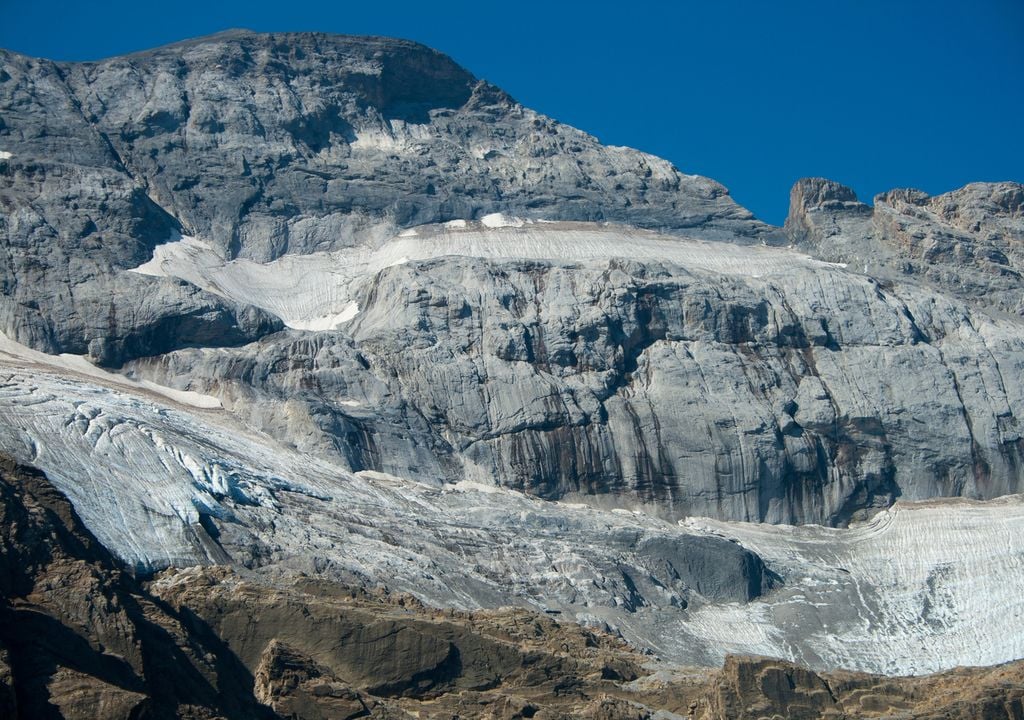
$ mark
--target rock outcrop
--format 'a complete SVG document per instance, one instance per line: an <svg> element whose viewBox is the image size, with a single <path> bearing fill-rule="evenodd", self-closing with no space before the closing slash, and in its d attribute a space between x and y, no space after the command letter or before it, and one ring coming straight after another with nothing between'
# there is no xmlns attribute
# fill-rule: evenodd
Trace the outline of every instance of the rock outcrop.
<svg viewBox="0 0 1024 720"><path fill-rule="evenodd" d="M769 659L731 656L709 684L712 691L696 702L692 715L703 720L719 719L752 720L759 718L786 718L790 720L815 720L819 718L887 718L968 720L973 719L1010 720L1024 715L1024 688L1021 684L1021 663L991 668L968 668L921 678L888 678L850 673L817 674L792 664Z"/></svg>
<svg viewBox="0 0 1024 720"><path fill-rule="evenodd" d="M859 202L851 189L825 179L804 179L794 186L785 230L791 241L821 258L845 263L887 282L911 282L931 287L977 306L1017 315L1024 314L1024 297L1021 274L1024 270L1024 187L1018 183L975 183L935 197L914 189L894 190L876 195L873 208Z"/></svg>
<svg viewBox="0 0 1024 720"><path fill-rule="evenodd" d="M3 658L0 708L6 707L5 718L154 718L273 717L238 690L247 680L237 661L224 652L184 616L173 612L144 590L84 527L68 501L36 469L20 466L5 456L0 458L0 642Z"/></svg>

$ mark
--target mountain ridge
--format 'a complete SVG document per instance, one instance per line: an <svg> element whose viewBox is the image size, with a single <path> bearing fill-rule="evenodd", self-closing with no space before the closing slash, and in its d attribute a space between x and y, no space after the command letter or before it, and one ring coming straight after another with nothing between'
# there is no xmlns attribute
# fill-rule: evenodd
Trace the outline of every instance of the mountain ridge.
<svg viewBox="0 0 1024 720"><path fill-rule="evenodd" d="M241 33L92 63L58 64L3 54L0 90L0 451L43 471L119 561L147 574L168 566L231 564L272 585L306 574L356 587L387 585L433 605L473 609L520 604L611 630L677 661L717 666L728 652L778 654L824 671L843 666L888 673L922 673L969 661L991 663L1020 657L1023 637L987 599L1019 606L1020 491L1024 490L1024 323L1021 318L1024 225L1018 184L975 184L935 198L916 191L890 191L870 209L840 184L815 178L797 182L790 219L782 229L758 221L713 180L683 174L669 162L597 139L524 107L437 52L401 41ZM297 664L321 674L288 642L265 657L261 672ZM979 507L949 499L923 509L914 502L957 497L994 501ZM900 548L900 574L890 574L892 547Z"/></svg>

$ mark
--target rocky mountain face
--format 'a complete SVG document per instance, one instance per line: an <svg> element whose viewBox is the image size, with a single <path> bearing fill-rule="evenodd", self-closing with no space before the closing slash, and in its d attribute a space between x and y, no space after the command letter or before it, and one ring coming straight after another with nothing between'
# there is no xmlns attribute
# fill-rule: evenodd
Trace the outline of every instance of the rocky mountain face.
<svg viewBox="0 0 1024 720"><path fill-rule="evenodd" d="M425 634L359 608L347 626L293 588L297 572L352 587L385 585L434 605L473 609L522 604L617 633L677 661L718 665L727 651L780 654L824 672L840 666L907 674L1019 658L1024 638L1003 609L1021 604L1020 502L891 506L949 496L988 500L1024 490L1024 325L1021 318L1022 186L1011 183L974 184L939 197L893 190L866 207L849 189L824 179L798 182L785 228L766 226L732 201L724 187L632 149L612 147L530 110L435 51L404 41L305 34L264 35L238 31L94 63L56 63L0 51L0 451L44 471L107 550L139 573L196 564L233 565L282 605L321 620L287 634L251 630L248 618L279 616L235 580L194 574L110 591L143 614L117 616L125 666L100 677L127 708L165 692L149 686L145 643L189 644L187 618L203 618L186 704L237 714L256 701L281 713L358 713L402 693L485 693L469 658L451 659L471 620ZM433 663L386 687L309 638L319 631L363 640L378 623ZM742 665L715 713L764 702L779 668ZM508 670L521 661L473 635L464 651ZM237 708L216 705L218 667L244 686ZM779 670L820 712L820 676ZM854 528L755 529L735 522L813 524ZM890 547L902 548L901 575L890 575ZM53 685L49 665L32 675L39 688ZM230 642L232 660L220 664L216 642ZM149 641L141 616L164 629Z"/></svg>
<svg viewBox="0 0 1024 720"><path fill-rule="evenodd" d="M62 64L2 52L0 82L0 203L4 244L2 331L49 352L88 353L104 365L189 345L239 344L281 328L275 319L172 281L154 283L120 272L148 260L153 247L179 232L210 239L225 256L269 260L284 254L345 247L389 233L393 228L505 212L552 219L612 220L663 228L709 227L753 241L779 235L731 201L723 187L707 179L682 175L665 161L624 148L604 148L592 137L525 109L498 89L476 79L445 56L413 43L383 39L234 32L100 63Z"/></svg>
<svg viewBox="0 0 1024 720"><path fill-rule="evenodd" d="M574 718L631 719L786 717L1012 718L1021 716L1022 663L983 670L964 670L921 678L889 678L849 673L818 674L781 661L731 656L720 671L665 669L612 636L534 612L510 609L471 613L430 609L408 595L371 593L310 578L274 587L245 579L226 567L169 571L144 584L122 571L43 474L3 457L0 461L0 705L4 718L288 718L308 720L327 718Z"/></svg>
<svg viewBox="0 0 1024 720"><path fill-rule="evenodd" d="M353 470L380 470L403 477L485 480L550 498L585 496L592 502L638 503L666 516L707 515L737 520L840 524L902 496L909 499L957 495L992 497L1021 489L1022 326L975 312L958 300L912 286L894 287L837 267L814 266L794 255L780 268L759 267L763 259L751 253L744 261L757 275L703 270L672 259L644 263L607 257L580 263L447 257L386 267L355 289L360 313L339 333L273 336L236 351L185 350L128 364L139 377L215 395L247 422L304 450L339 457ZM641 244L624 233L610 231L611 237Z"/></svg>
<svg viewBox="0 0 1024 720"><path fill-rule="evenodd" d="M718 185L636 151L602 146L590 136L532 112L436 52L411 43L381 39L234 32L99 63L61 64L4 53L0 82L0 238L4 244L0 327L10 338L44 351L85 354L100 364L128 366L138 377L213 394L252 427L358 469L428 480L483 479L551 498L581 495L612 503L637 503L672 518L696 514L744 520L841 524L896 499L954 495L992 497L1021 488L1021 325L984 311L1020 309L1021 188L1011 184L973 186L941 198L891 192L868 210L848 190L822 180L798 183L786 232L799 248L849 267L826 266L792 253L732 247L726 260L692 241L779 244L784 234L755 220ZM197 239L206 255L132 274L180 236ZM338 271L370 257L366 267L337 285ZM277 297L252 294L276 280L287 278ZM237 278L240 268L266 269L261 277ZM320 332L279 332L286 326Z"/></svg>

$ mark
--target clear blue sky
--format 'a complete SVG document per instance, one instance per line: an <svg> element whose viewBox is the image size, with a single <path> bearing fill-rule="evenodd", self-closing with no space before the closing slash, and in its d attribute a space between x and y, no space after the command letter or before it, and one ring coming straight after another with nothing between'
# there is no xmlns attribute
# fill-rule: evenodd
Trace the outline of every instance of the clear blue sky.
<svg viewBox="0 0 1024 720"><path fill-rule="evenodd" d="M912 186L937 194L974 180L1024 180L1024 0L976 0L969 2L902 0L634 2L409 2L315 3L291 1L66 2L39 0L0 0L0 47L60 60L97 59L234 27L266 31L304 30L397 36L421 41L450 55L475 74L501 86L526 105L592 133L607 143L633 146L669 159L685 172L705 174L727 184L735 198L764 219L778 224L785 216L790 184L801 176L820 175L851 185L864 200L888 188Z"/></svg>

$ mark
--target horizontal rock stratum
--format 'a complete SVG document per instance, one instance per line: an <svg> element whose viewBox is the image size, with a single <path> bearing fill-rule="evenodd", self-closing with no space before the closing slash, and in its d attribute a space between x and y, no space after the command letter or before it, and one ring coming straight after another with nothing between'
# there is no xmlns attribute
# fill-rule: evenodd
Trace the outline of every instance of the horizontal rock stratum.
<svg viewBox="0 0 1024 720"><path fill-rule="evenodd" d="M524 604L612 630L675 661L719 664L727 652L779 655L818 668L917 673L1021 658L1024 636L998 603L1019 609L1024 446L1019 419L1024 411L1024 188L1014 183L979 183L933 198L913 189L883 193L869 207L839 183L815 178L796 183L785 228L768 226L732 200L723 186L639 151L612 146L527 108L430 48L386 38L232 32L94 63L56 63L0 50L0 450L45 472L104 546L139 573L192 564L234 564L275 582L298 571L353 586L386 584L434 605L469 609ZM264 659L262 672L292 663L294 645L286 641ZM887 576L890 544L906 552L900 574ZM813 525L799 530L730 523Z"/></svg>

